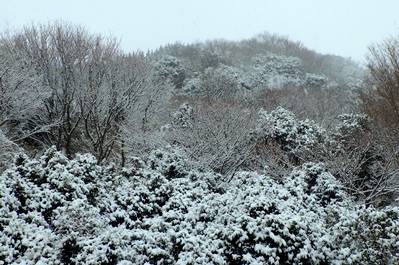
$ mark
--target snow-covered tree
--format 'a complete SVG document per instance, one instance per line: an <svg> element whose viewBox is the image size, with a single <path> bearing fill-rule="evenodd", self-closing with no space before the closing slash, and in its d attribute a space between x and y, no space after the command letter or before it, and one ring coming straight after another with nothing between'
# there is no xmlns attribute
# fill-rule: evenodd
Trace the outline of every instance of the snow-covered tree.
<svg viewBox="0 0 399 265"><path fill-rule="evenodd" d="M56 123L50 124L43 124L46 118L40 109L43 99L47 97L50 91L41 87L41 75L36 73L34 66L30 65L30 59L23 56L22 52L15 51L11 52L9 49L9 44L3 38L0 42L0 129L11 139L15 141L20 141L34 138L34 134L45 133Z"/></svg>
<svg viewBox="0 0 399 265"><path fill-rule="evenodd" d="M195 163L200 165L205 168L210 168L218 172L225 173L234 173L241 165L245 161L251 145L248 139L249 132L248 128L252 127L253 120L251 111L237 104L228 104L221 101L216 101L210 102L206 101L193 107L186 105L182 105L180 109L174 114L177 119L174 124L174 128L168 133L169 140L172 144L176 144L185 150Z"/></svg>
<svg viewBox="0 0 399 265"><path fill-rule="evenodd" d="M1 129L0 130L0 172L4 172L2 171L9 166L13 160L14 156L20 152L22 152L21 148L15 143L8 139L6 135L3 133Z"/></svg>
<svg viewBox="0 0 399 265"><path fill-rule="evenodd" d="M242 85L241 76L242 74L240 70L234 67L223 65L218 66L220 67L214 68L210 68L206 69L202 77L201 95L207 98L212 99L223 99L233 98L240 94L242 89Z"/></svg>
<svg viewBox="0 0 399 265"><path fill-rule="evenodd" d="M313 74L309 73L306 73L305 77L305 81L304 86L309 89L326 88L328 84L328 78L322 75Z"/></svg>
<svg viewBox="0 0 399 265"><path fill-rule="evenodd" d="M7 99L8 104L19 105L20 109L28 106L25 111L30 115L33 107L39 109L35 113L40 113L30 120L29 125L34 133L29 137L45 146L55 145L70 157L77 152L86 150L94 154L100 162L110 157L114 157L116 152L120 153L123 149L121 145L121 129L132 112L139 117L141 126L146 127L154 106L158 106L155 102L169 91L168 86L162 86L166 91L161 92L161 85L153 80L153 69L141 53L127 55L122 53L116 40L96 35L90 34L82 28L62 23L53 24L27 27L20 32L3 38L1 49L11 56L20 58L21 61L6 62L11 67L3 73L8 78L8 72L19 70L17 74L13 73L11 79L2 79L1 85L16 91L11 93L15 101ZM29 100L33 101L31 105L24 103ZM31 75L37 78L32 81ZM17 83L20 89L14 88ZM32 99L38 96L38 101ZM34 128L45 128L40 130Z"/></svg>
<svg viewBox="0 0 399 265"><path fill-rule="evenodd" d="M252 89L272 88L276 89L294 86L295 87L302 86L304 82L305 73L300 58L280 56L273 54L269 54L267 55L260 55L253 58L252 67L247 71L247 75L245 78L245 84Z"/></svg>
<svg viewBox="0 0 399 265"><path fill-rule="evenodd" d="M325 130L313 121L309 120L300 120L291 112L281 107L279 107L270 112L263 110L259 111L259 116L255 133L260 139L277 141L280 144L282 149L291 153L301 156L301 152L307 151L320 144L324 144L326 141L327 134Z"/></svg>
<svg viewBox="0 0 399 265"><path fill-rule="evenodd" d="M189 128L191 125L193 121L193 108L187 103L182 103L184 104L180 105L178 110L172 114L173 121L172 122L173 126L177 127L178 128Z"/></svg>
<svg viewBox="0 0 399 265"><path fill-rule="evenodd" d="M182 89L186 75L185 69L182 63L178 58L171 56L164 56L158 60L154 62L154 74L156 79L160 81L166 82L170 82L178 89Z"/></svg>

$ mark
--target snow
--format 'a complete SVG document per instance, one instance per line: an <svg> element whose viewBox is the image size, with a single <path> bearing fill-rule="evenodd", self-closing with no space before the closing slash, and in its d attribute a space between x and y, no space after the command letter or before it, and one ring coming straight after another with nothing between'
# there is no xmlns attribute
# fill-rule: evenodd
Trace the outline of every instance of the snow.
<svg viewBox="0 0 399 265"><path fill-rule="evenodd" d="M398 262L399 208L375 209L371 207L356 206L340 184L321 163L308 163L296 168L281 181L253 172L238 172L229 184L217 181L218 175L208 172L186 171L184 157L157 149L145 159L137 161L135 167L118 170L111 166L99 166L92 155L80 155L71 161L51 148L44 156L37 160L22 156L0 177L0 264L98 264L104 262L108 264L229 264L234 263L244 264L367 264L372 261Z"/></svg>

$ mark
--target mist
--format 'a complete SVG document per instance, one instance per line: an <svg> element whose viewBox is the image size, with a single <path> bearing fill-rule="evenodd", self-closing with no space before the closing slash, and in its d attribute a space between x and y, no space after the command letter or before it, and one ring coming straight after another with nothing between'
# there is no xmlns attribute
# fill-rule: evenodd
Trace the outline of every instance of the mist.
<svg viewBox="0 0 399 265"><path fill-rule="evenodd" d="M251 0L247 1L229 0L214 1L210 0L186 2L182 0L160 1L136 1L117 0L111 2L103 0L95 1L80 1L76 0L57 2L49 0L31 1L27 0L3 1L0 17L0 29L14 28L33 22L46 22L60 19L87 27L92 31L105 34L111 34L119 38L124 49L128 51L155 49L161 45L176 42L189 43L214 39L238 40L251 37L260 33L267 32L287 36L296 41L301 41L306 46L319 52L339 55L363 62L369 45L389 36L397 34L399 19L396 12L399 8L399 1L391 0L361 0L347 1L343 0L331 1L304 0L300 1L290 0L275 1L267 0Z"/></svg>

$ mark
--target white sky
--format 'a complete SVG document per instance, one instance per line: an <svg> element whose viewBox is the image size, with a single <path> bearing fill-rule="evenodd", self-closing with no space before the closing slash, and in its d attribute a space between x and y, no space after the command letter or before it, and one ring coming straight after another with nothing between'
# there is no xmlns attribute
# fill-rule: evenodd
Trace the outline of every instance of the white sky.
<svg viewBox="0 0 399 265"><path fill-rule="evenodd" d="M12 29L31 22L45 22L53 20L63 20L82 25L92 32L110 34L121 39L122 47L128 51L153 49L163 44L179 41L188 42L219 38L234 40L251 37L265 31L280 34L302 42L308 47L323 53L330 53L352 58L361 62L369 45L385 38L399 33L399 0L209 0L107 0L0 0L0 30Z"/></svg>

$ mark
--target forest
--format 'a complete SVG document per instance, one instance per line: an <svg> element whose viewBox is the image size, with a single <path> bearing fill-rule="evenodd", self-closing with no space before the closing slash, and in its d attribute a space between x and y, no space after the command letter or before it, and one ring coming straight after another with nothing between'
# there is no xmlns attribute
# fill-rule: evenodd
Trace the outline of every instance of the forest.
<svg viewBox="0 0 399 265"><path fill-rule="evenodd" d="M399 37L384 39L370 47L364 66L341 56L318 53L287 37L266 33L238 41L216 40L192 43L171 43L147 52L125 52L116 38L93 33L80 26L63 22L53 22L46 24L34 24L0 35L0 264L160 264L321 264L399 264Z"/></svg>

